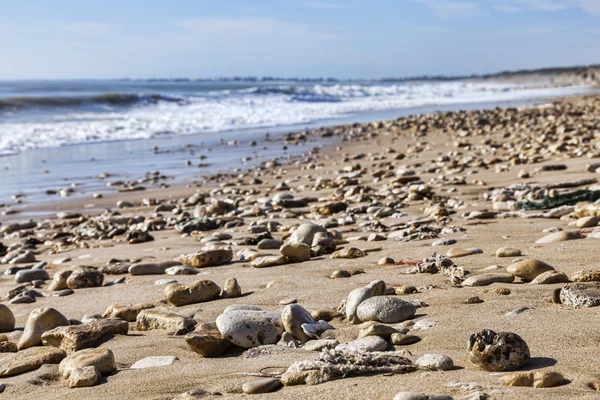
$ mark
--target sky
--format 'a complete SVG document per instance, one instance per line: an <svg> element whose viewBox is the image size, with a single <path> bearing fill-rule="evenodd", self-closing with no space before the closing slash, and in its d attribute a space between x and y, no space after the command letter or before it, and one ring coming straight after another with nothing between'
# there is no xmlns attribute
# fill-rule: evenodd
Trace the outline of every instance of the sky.
<svg viewBox="0 0 600 400"><path fill-rule="evenodd" d="M0 80L31 79L54 79L183 77L198 78L221 76L254 76L372 78L430 75L458 75L519 69L600 63L600 0L244 0L0 0Z"/></svg>

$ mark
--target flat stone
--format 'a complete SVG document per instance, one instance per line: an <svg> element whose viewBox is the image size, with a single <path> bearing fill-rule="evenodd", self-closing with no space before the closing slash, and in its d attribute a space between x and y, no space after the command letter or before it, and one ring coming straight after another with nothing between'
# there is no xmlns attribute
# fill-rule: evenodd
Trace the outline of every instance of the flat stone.
<svg viewBox="0 0 600 400"><path fill-rule="evenodd" d="M585 271L581 271L575 272L572 276L571 274L570 280L573 282L595 282L600 281L600 270L583 270Z"/></svg>
<svg viewBox="0 0 600 400"><path fill-rule="evenodd" d="M469 336L468 342L469 360L483 369L492 372L517 370L527 364L530 358L530 351L525 341L518 334L507 332L501 332L497 333L491 330L484 330Z"/></svg>
<svg viewBox="0 0 600 400"><path fill-rule="evenodd" d="M215 283L209 280L203 280L187 285L181 285L175 284L167 286L164 292L166 300L171 304L179 307L180 306L205 302L214 300L218 298L221 292L221 288Z"/></svg>
<svg viewBox="0 0 600 400"><path fill-rule="evenodd" d="M376 321L386 323L397 323L412 318L416 311L416 307L411 303L394 296L375 296L361 302L357 308L357 316L360 321Z"/></svg>
<svg viewBox="0 0 600 400"><path fill-rule="evenodd" d="M425 354L415 361L415 365L422 369L438 371L436 370L443 371L449 370L454 368L453 360L449 357L444 355L434 354Z"/></svg>
<svg viewBox="0 0 600 400"><path fill-rule="evenodd" d="M446 246L455 244L457 242L455 239L447 238L442 238L434 241L434 242L430 245L434 247L439 246Z"/></svg>
<svg viewBox="0 0 600 400"><path fill-rule="evenodd" d="M286 256L280 255L278 256L264 256L258 257L253 260L250 265L255 268L264 268L283 265L290 263Z"/></svg>
<svg viewBox="0 0 600 400"><path fill-rule="evenodd" d="M199 274L199 270L196 269L192 267L181 265L180 266L176 266L170 267L165 270L165 274L173 276L180 275L195 275Z"/></svg>
<svg viewBox="0 0 600 400"><path fill-rule="evenodd" d="M121 319L128 322L135 322L139 313L143 310L150 309L155 307L153 304L145 303L132 306L128 306L112 305L108 307L102 316L102 318L114 318Z"/></svg>
<svg viewBox="0 0 600 400"><path fill-rule="evenodd" d="M476 275L468 278L462 282L462 286L486 286L495 283L512 283L514 280L514 276L510 274L504 273L488 273L484 274Z"/></svg>
<svg viewBox="0 0 600 400"><path fill-rule="evenodd" d="M391 336L391 343L394 345L408 345L416 343L420 341L420 337L414 335L410 335L399 333L393 333Z"/></svg>
<svg viewBox="0 0 600 400"><path fill-rule="evenodd" d="M245 383L242 387L242 391L247 394L254 394L269 393L274 391L281 387L282 383L280 379L276 378L265 378Z"/></svg>
<svg viewBox="0 0 600 400"><path fill-rule="evenodd" d="M303 350L312 351L320 351L324 349L332 349L336 347L339 343L339 341L335 339L319 339L317 340L312 340L304 344L302 347Z"/></svg>
<svg viewBox="0 0 600 400"><path fill-rule="evenodd" d="M303 243L287 243L282 245L280 249L280 253L287 258L290 262L294 263L303 262L310 260L310 247Z"/></svg>
<svg viewBox="0 0 600 400"><path fill-rule="evenodd" d="M257 248L260 250L275 250L279 249L282 245L282 242L278 240L272 239L263 239L258 243Z"/></svg>
<svg viewBox="0 0 600 400"><path fill-rule="evenodd" d="M88 367L77 368L72 371L69 376L67 380L67 386L70 388L85 387L89 387L94 386L98 384L100 378L100 374L96 368L92 366L86 366Z"/></svg>
<svg viewBox="0 0 600 400"><path fill-rule="evenodd" d="M186 335L185 340L191 349L198 354L206 358L217 357L221 355L231 348L232 344L227 340L218 332L204 333L199 333L193 332Z"/></svg>
<svg viewBox="0 0 600 400"><path fill-rule="evenodd" d="M139 360L129 367L132 369L140 369L160 367L168 366L172 364L179 359L175 356L152 356Z"/></svg>
<svg viewBox="0 0 600 400"><path fill-rule="evenodd" d="M103 319L79 325L61 326L45 332L42 336L42 341L45 346L51 346L60 348L68 352L73 352L95 346L100 339L108 335L113 335L117 334L126 335L128 332L129 326L127 322L119 319Z"/></svg>
<svg viewBox="0 0 600 400"><path fill-rule="evenodd" d="M481 249L475 248L464 249L460 248L450 248L447 253L446 256L450 258L455 258L467 256L476 254L480 254L484 252Z"/></svg>
<svg viewBox="0 0 600 400"><path fill-rule="evenodd" d="M595 216L589 216L580 218L575 221L575 226L578 228L584 228L593 227L598 225L598 217L594 215Z"/></svg>
<svg viewBox="0 0 600 400"><path fill-rule="evenodd" d="M116 371L117 369L113 352L109 349L101 348L97 348L93 349L86 349L78 351L68 356L61 361L59 365L59 372L64 379L68 379L73 370L80 368L91 366L95 367L101 375L107 375Z"/></svg>
<svg viewBox="0 0 600 400"><path fill-rule="evenodd" d="M565 379L563 375L554 371L537 371L535 372L528 372L516 373L504 375L500 378L500 382L505 386L524 387L544 388L560 386L569 383L569 381Z"/></svg>
<svg viewBox="0 0 600 400"><path fill-rule="evenodd" d="M217 327L222 336L234 344L241 347L248 348L269 344L276 344L279 336L284 332L281 318L277 314L265 311L243 310L224 312L216 320Z"/></svg>
<svg viewBox="0 0 600 400"><path fill-rule="evenodd" d="M569 282L569 279L565 273L553 270L551 271L547 271L539 275L530 282L533 284L546 284L565 283Z"/></svg>
<svg viewBox="0 0 600 400"><path fill-rule="evenodd" d="M331 254L330 258L333 259L352 259L359 258L367 256L367 252L364 251L357 248L351 247L347 248L346 248L336 251Z"/></svg>
<svg viewBox="0 0 600 400"><path fill-rule="evenodd" d="M521 256L521 250L514 248L501 247L496 250L496 257L516 257Z"/></svg>
<svg viewBox="0 0 600 400"><path fill-rule="evenodd" d="M378 336L368 336L347 343L343 343L336 346L335 350L339 351L358 352L386 351L388 343L382 338Z"/></svg>
<svg viewBox="0 0 600 400"><path fill-rule="evenodd" d="M144 331L157 329L162 330L168 330L172 332L182 332L186 333L190 331L194 328L195 324L194 320L168 310L163 308L154 308L140 311L136 320L136 329L140 331Z"/></svg>
<svg viewBox="0 0 600 400"><path fill-rule="evenodd" d="M18 283L23 283L30 282L36 280L46 280L50 279L48 272L42 269L35 270L31 269L29 270L22 270L17 272L15 276L15 281Z"/></svg>
<svg viewBox="0 0 600 400"><path fill-rule="evenodd" d="M64 289L52 293L52 296L57 297L62 297L74 294L74 291L71 289Z"/></svg>
<svg viewBox="0 0 600 400"><path fill-rule="evenodd" d="M566 285L561 289L559 294L560 302L568 306L578 308L595 307L600 305L600 282L583 282L581 283L575 283Z"/></svg>
<svg viewBox="0 0 600 400"><path fill-rule="evenodd" d="M377 296L384 295L386 291L386 286L384 281L381 280L371 281L370 285L352 290L348 295L345 302L345 313L348 320L354 324L362 322L357 315L358 306L364 301L372 297Z"/></svg>
<svg viewBox="0 0 600 400"><path fill-rule="evenodd" d="M0 333L5 332L12 332L15 327L15 319L13 314L9 307L3 304L0 304Z"/></svg>
<svg viewBox="0 0 600 400"><path fill-rule="evenodd" d="M18 344L19 350L26 349L33 346L37 346L42 344L42 334L57 327L70 325L70 323L65 316L53 308L46 307L32 310L25 325L25 328L19 340Z"/></svg>
<svg viewBox="0 0 600 400"><path fill-rule="evenodd" d="M176 261L197 268L201 268L215 266L219 266L230 262L233 258L233 253L230 247L222 247L224 248L206 249L193 254L181 255L175 259Z"/></svg>
<svg viewBox="0 0 600 400"><path fill-rule="evenodd" d="M182 264L176 261L165 261L167 262L151 263L135 263L128 267L128 273L135 276L140 275L160 275L165 274L167 269L174 267L181 266Z"/></svg>
<svg viewBox="0 0 600 400"><path fill-rule="evenodd" d="M575 231L574 232L564 231L558 231L560 232L555 232L538 239L535 243L539 244L559 242L571 240L580 239L584 237L581 234Z"/></svg>
<svg viewBox="0 0 600 400"><path fill-rule="evenodd" d="M391 326L382 324L374 324L367 327L363 328L359 331L358 338L370 336L379 336L383 338L390 338L391 334L400 333L397 329Z"/></svg>
<svg viewBox="0 0 600 400"><path fill-rule="evenodd" d="M0 363L0 378L13 376L36 370L44 364L57 364L66 357L65 351L50 347L41 347L37 346L22 350L17 353L12 353L1 359L2 363Z"/></svg>
<svg viewBox="0 0 600 400"><path fill-rule="evenodd" d="M302 329L302 324L316 324L309 311L308 311L298 304L290 304L284 308L281 314L281 318L285 331L289 333L302 344L305 343L311 339Z"/></svg>
<svg viewBox="0 0 600 400"><path fill-rule="evenodd" d="M534 279L539 275L545 272L554 270L553 267L541 261L533 259L529 259L520 261L510 265L507 268L507 272L512 275L516 276L528 281L532 281Z"/></svg>

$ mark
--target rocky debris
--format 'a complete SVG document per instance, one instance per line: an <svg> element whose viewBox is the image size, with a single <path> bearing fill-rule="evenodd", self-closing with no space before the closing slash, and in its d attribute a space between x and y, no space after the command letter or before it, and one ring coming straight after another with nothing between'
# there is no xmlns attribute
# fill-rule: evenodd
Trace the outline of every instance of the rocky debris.
<svg viewBox="0 0 600 400"><path fill-rule="evenodd" d="M282 376L281 381L286 386L299 385L303 384L314 385L338 379L359 375L386 374L400 374L412 372L417 369L409 359L405 358L403 352L358 352L333 349L334 350L323 350L314 361L302 361L292 364Z"/></svg>
<svg viewBox="0 0 600 400"><path fill-rule="evenodd" d="M102 316L102 318L112 318L121 319L128 322L135 322L139 313L143 310L150 309L156 307L152 304L145 303L132 306L110 305L106 310Z"/></svg>
<svg viewBox="0 0 600 400"><path fill-rule="evenodd" d="M537 276L545 272L554 270L554 268L547 264L541 261L533 259L529 259L520 261L510 265L507 268L507 272L512 275L518 277L522 278L523 280L530 281L534 280Z"/></svg>
<svg viewBox="0 0 600 400"><path fill-rule="evenodd" d="M570 383L569 381L563 377L563 375L554 371L537 371L531 372L516 373L504 375L499 379L501 383L506 386L528 387L541 388L546 388L560 386Z"/></svg>
<svg viewBox="0 0 600 400"><path fill-rule="evenodd" d="M13 314L9 307L3 304L0 304L0 333L7 332L12 332L15 327L15 319Z"/></svg>
<svg viewBox="0 0 600 400"><path fill-rule="evenodd" d="M405 273L409 274L420 273L431 273L429 274L443 273L449 277L454 285L457 285L461 283L465 280L465 272L464 268L458 266L448 257L434 253L431 257L425 258L414 267L407 269Z"/></svg>
<svg viewBox="0 0 600 400"><path fill-rule="evenodd" d="M12 353L3 358L0 367L0 378L13 376L36 370L44 364L58 364L66 357L66 353L63 350L50 347L31 347L16 353Z"/></svg>
<svg viewBox="0 0 600 400"><path fill-rule="evenodd" d="M587 282L583 283L575 283L566 285L559 291L559 298L561 303L571 307L578 308L596 307L596 306L600 305L600 282Z"/></svg>
<svg viewBox="0 0 600 400"><path fill-rule="evenodd" d="M530 352L526 343L521 337L514 333L506 332L501 332L497 333L491 330L484 330L470 335L468 342L469 360L484 370L493 372L502 371L512 371L520 368L527 364L530 358Z"/></svg>
<svg viewBox="0 0 600 400"><path fill-rule="evenodd" d="M269 344L276 344L279 336L283 333L284 330L281 318L275 313L259 310L245 309L241 309L230 311L226 309L216 320L217 327L222 336L234 344L241 347L248 348Z"/></svg>
<svg viewBox="0 0 600 400"><path fill-rule="evenodd" d="M46 332L58 327L71 325L65 316L53 308L46 307L32 310L25 325L25 328L19 340L18 344L19 350L26 349L33 346L37 346L42 344L42 335Z"/></svg>
<svg viewBox="0 0 600 400"><path fill-rule="evenodd" d="M42 336L42 341L45 346L52 346L60 348L70 353L80 350L95 346L100 340L116 334L124 335L128 334L129 326L127 322L119 319L102 319L79 325L61 326L45 332Z"/></svg>
<svg viewBox="0 0 600 400"><path fill-rule="evenodd" d="M159 307L140 311L136 319L136 329L140 331L154 330L155 329L166 330L180 334L190 332L196 324L194 320L173 312Z"/></svg>
<svg viewBox="0 0 600 400"><path fill-rule="evenodd" d="M384 323L396 323L404 321L413 317L416 311L416 307L411 303L394 296L376 296L367 299L360 303L356 311L357 318L361 321L376 321Z"/></svg>
<svg viewBox="0 0 600 400"><path fill-rule="evenodd" d="M217 299L221 293L221 288L215 283L209 280L202 280L188 285L172 284L167 286L164 291L165 297L169 303L178 307L186 305L210 301Z"/></svg>

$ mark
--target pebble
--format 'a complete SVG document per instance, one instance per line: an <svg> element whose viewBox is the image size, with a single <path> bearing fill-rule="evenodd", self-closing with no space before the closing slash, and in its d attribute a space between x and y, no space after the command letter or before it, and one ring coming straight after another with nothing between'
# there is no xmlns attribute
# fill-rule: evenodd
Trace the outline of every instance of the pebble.
<svg viewBox="0 0 600 400"><path fill-rule="evenodd" d="M408 295L416 293L418 293L418 289L415 287L411 285L405 285L395 288L395 294L398 295Z"/></svg>
<svg viewBox="0 0 600 400"><path fill-rule="evenodd" d="M450 258L455 258L467 256L476 254L480 254L484 252L481 249L475 248L464 249L460 248L452 248L447 251L447 252L446 256Z"/></svg>
<svg viewBox="0 0 600 400"><path fill-rule="evenodd" d="M395 262L393 258L389 257L383 257L378 261L378 265L384 265L395 264Z"/></svg>
<svg viewBox="0 0 600 400"><path fill-rule="evenodd" d="M434 247L439 246L447 246L455 244L457 242L455 239L447 238L442 238L434 241L434 242L430 245Z"/></svg>
<svg viewBox="0 0 600 400"><path fill-rule="evenodd" d="M0 333L7 332L12 332L15 327L15 319L13 314L9 307L5 305L0 303Z"/></svg>
<svg viewBox="0 0 600 400"><path fill-rule="evenodd" d="M225 312L218 317L216 321L217 327L223 337L239 347L250 348L268 344L276 344L279 336L284 332L281 318L277 314L265 311L247 310L238 310L234 311Z"/></svg>
<svg viewBox="0 0 600 400"><path fill-rule="evenodd" d="M555 269L553 267L541 261L533 259L528 259L509 265L507 268L507 272L512 275L523 279L527 281L531 281L541 274L548 271L552 271Z"/></svg>
<svg viewBox="0 0 600 400"><path fill-rule="evenodd" d="M104 279L103 273L92 267L79 267L72 272L68 277L66 283L68 288L73 289L88 288L95 287L101 287Z"/></svg>
<svg viewBox="0 0 600 400"><path fill-rule="evenodd" d="M91 366L86 366L88 367L77 368L71 371L67 380L66 379L68 388L74 388L89 387L97 385L100 379L100 375L98 371L95 367Z"/></svg>
<svg viewBox="0 0 600 400"><path fill-rule="evenodd" d="M155 285L163 286L165 285L169 285L175 283L179 282L178 281L174 279L159 279L154 282Z"/></svg>
<svg viewBox="0 0 600 400"><path fill-rule="evenodd" d="M315 340L312 340L304 344L302 347L303 350L312 351L316 351L318 352L324 349L332 349L336 347L339 343L339 341L335 339L319 339Z"/></svg>
<svg viewBox="0 0 600 400"><path fill-rule="evenodd" d="M386 341L382 338L378 336L369 336L346 343L343 343L336 346L335 350L339 351L348 352L360 352L385 351L388 345Z"/></svg>
<svg viewBox="0 0 600 400"><path fill-rule="evenodd" d="M178 307L186 305L210 301L217 299L221 293L221 289L215 282L208 280L203 280L187 285L173 284L166 287L164 291L165 298L169 303Z"/></svg>
<svg viewBox="0 0 600 400"><path fill-rule="evenodd" d="M287 258L290 262L294 263L303 262L310 260L310 248L308 245L301 243L287 243L280 247L280 253Z"/></svg>
<svg viewBox="0 0 600 400"><path fill-rule="evenodd" d="M230 278L225 281L221 295L222 298L236 298L242 296L242 290L236 278Z"/></svg>
<svg viewBox="0 0 600 400"><path fill-rule="evenodd" d="M109 338L117 334L124 335L128 333L129 327L128 323L119 319L102 319L78 325L61 326L42 333L42 341L45 346L51 346L58 347L68 352L73 352L95 346L102 339Z"/></svg>
<svg viewBox="0 0 600 400"><path fill-rule="evenodd" d="M403 300L395 296L376 296L365 300L358 305L356 313L357 317L360 321L376 321L386 323L395 323L404 321L413 317L416 311L416 307L411 303Z"/></svg>
<svg viewBox="0 0 600 400"><path fill-rule="evenodd" d="M18 283L23 283L30 282L36 280L46 280L50 279L48 272L42 269L35 270L31 269L29 270L22 270L17 272L15 276L15 281Z"/></svg>
<svg viewBox="0 0 600 400"><path fill-rule="evenodd" d="M19 350L25 349L42 344L42 334L57 327L70 325L70 324L66 317L56 310L56 309L48 307L38 308L31 311L27 320L24 331L19 340L18 345Z"/></svg>
<svg viewBox="0 0 600 400"><path fill-rule="evenodd" d="M504 273L487 273L469 277L462 282L462 286L467 286L471 287L476 286L486 286L495 283L512 283L514 280L514 276L510 274Z"/></svg>
<svg viewBox="0 0 600 400"><path fill-rule="evenodd" d="M242 391L247 394L254 394L269 393L274 391L281 387L282 383L280 379L276 378L264 378L243 384Z"/></svg>
<svg viewBox="0 0 600 400"><path fill-rule="evenodd" d="M275 250L279 249L282 245L282 242L278 240L272 239L263 239L257 244L257 249L262 250Z"/></svg>
<svg viewBox="0 0 600 400"><path fill-rule="evenodd" d="M133 276L146 275L160 275L165 274L167 269L174 267L181 266L182 264L176 261L166 261L168 262L154 263L135 263L128 267L128 273Z"/></svg>
<svg viewBox="0 0 600 400"><path fill-rule="evenodd" d="M359 338L370 336L379 336L383 338L390 338L391 334L400 333L397 329L391 326L382 324L374 324L367 327L362 328L359 332L358 337Z"/></svg>
<svg viewBox="0 0 600 400"><path fill-rule="evenodd" d="M137 361L129 368L134 369L141 369L161 367L168 366L172 364L179 359L175 356L150 356Z"/></svg>
<svg viewBox="0 0 600 400"><path fill-rule="evenodd" d="M266 268L270 267L283 265L288 264L289 261L287 257L283 255L277 256L266 256L258 257L253 260L250 265L255 268Z"/></svg>
<svg viewBox="0 0 600 400"><path fill-rule="evenodd" d="M330 279L336 279L343 278L347 278L352 276L349 271L343 270L337 270L331 273Z"/></svg>
<svg viewBox="0 0 600 400"><path fill-rule="evenodd" d="M287 298L279 301L279 304L282 305L286 305L293 304L297 303L297 299L295 298Z"/></svg>
<svg viewBox="0 0 600 400"><path fill-rule="evenodd" d="M154 308L140 311L136 319L136 329L140 331L144 331L157 329L166 330L173 332L182 332L186 333L192 330L195 324L195 321L182 315L173 312L163 308Z"/></svg>
<svg viewBox="0 0 600 400"><path fill-rule="evenodd" d="M176 258L175 261L197 268L201 268L215 266L219 266L230 262L233 258L233 253L230 247L222 247L224 248L209 249L203 250L196 253L181 255Z"/></svg>
<svg viewBox="0 0 600 400"><path fill-rule="evenodd" d="M449 370L454 368L453 360L449 357L444 355L434 354L425 354L415 361L415 365L422 369L437 371L444 371Z"/></svg>
<svg viewBox="0 0 600 400"><path fill-rule="evenodd" d="M100 348L94 349L86 349L78 351L68 356L61 361L59 365L59 372L64 379L68 379L73 370L80 368L92 366L92 367L96 368L101 375L106 375L115 372L117 369L113 352L110 349Z"/></svg>
<svg viewBox="0 0 600 400"><path fill-rule="evenodd" d="M327 234L327 230L321 226L310 223L302 223L297 229L293 231L287 242L291 244L298 244L302 243L310 247L312 244L315 234L319 232Z"/></svg>
<svg viewBox="0 0 600 400"><path fill-rule="evenodd" d="M583 236L577 232L560 231L558 232L554 232L539 239L534 243L541 244L559 242L578 239L581 239Z"/></svg>
<svg viewBox="0 0 600 400"><path fill-rule="evenodd" d="M580 218L575 221L575 226L578 228L584 228L593 227L598 225L598 217L594 215L595 216L589 216Z"/></svg>
<svg viewBox="0 0 600 400"><path fill-rule="evenodd" d="M128 322L135 322L139 313L143 310L150 309L156 307L152 304L144 303L141 304L130 306L110 305L106 310L102 316L102 318L116 318L121 319Z"/></svg>
<svg viewBox="0 0 600 400"><path fill-rule="evenodd" d="M505 386L525 387L544 388L555 387L567 384L570 382L565 379L563 375L554 371L536 371L534 372L527 372L510 374L504 375L500 378L500 382Z"/></svg>
<svg viewBox="0 0 600 400"><path fill-rule="evenodd" d="M533 284L546 284L565 283L569 282L569 279L565 273L553 270L547 271L541 274L534 278L531 282Z"/></svg>
<svg viewBox="0 0 600 400"><path fill-rule="evenodd" d="M302 328L302 324L316 324L309 311L297 304L290 304L284 308L281 314L281 318L285 331L289 333L302 344L303 344L310 340L310 336L306 335Z"/></svg>
<svg viewBox="0 0 600 400"><path fill-rule="evenodd" d="M467 299L465 302L467 304L478 304L484 302L477 296L472 296L468 298Z"/></svg>
<svg viewBox="0 0 600 400"><path fill-rule="evenodd" d="M530 358L530 351L525 341L518 334L507 332L501 332L497 333L491 330L484 330L470 335L468 342L469 360L483 369L492 372L517 370L528 363Z"/></svg>
<svg viewBox="0 0 600 400"><path fill-rule="evenodd" d="M391 336L391 343L394 345L408 345L416 343L420 341L420 337L414 335L410 335L399 333L393 333Z"/></svg>
<svg viewBox="0 0 600 400"><path fill-rule="evenodd" d="M370 285L352 290L348 295L345 302L345 314L350 323L356 324L361 322L357 315L357 308L362 302L372 297L377 296L384 295L386 291L386 286L384 281L381 280L371 281Z"/></svg>
<svg viewBox="0 0 600 400"><path fill-rule="evenodd" d="M518 249L513 248L501 247L496 250L496 257L516 257L521 256L521 251Z"/></svg>
<svg viewBox="0 0 600 400"><path fill-rule="evenodd" d="M28 348L15 353L11 353L3 358L0 367L0 378L14 376L35 370L46 364L57 364L67 356L64 350L43 346L44 347L36 346L34 347Z"/></svg>

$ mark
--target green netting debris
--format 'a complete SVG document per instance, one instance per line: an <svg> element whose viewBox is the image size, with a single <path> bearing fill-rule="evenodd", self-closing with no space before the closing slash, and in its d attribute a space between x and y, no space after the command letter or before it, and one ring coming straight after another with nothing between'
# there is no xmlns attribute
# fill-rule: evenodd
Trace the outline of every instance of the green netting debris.
<svg viewBox="0 0 600 400"><path fill-rule="evenodd" d="M594 202L600 199L600 190L578 190L573 192L557 195L553 197L545 197L542 201L538 202L524 201L522 204L522 210L541 210L550 209L562 206L567 206L574 205L580 202Z"/></svg>

